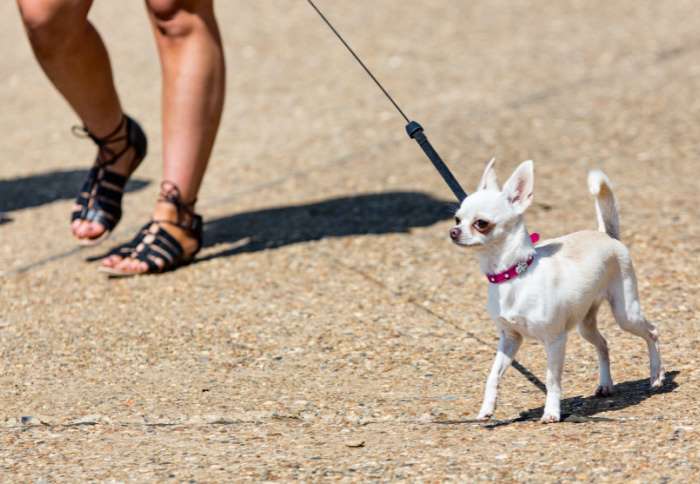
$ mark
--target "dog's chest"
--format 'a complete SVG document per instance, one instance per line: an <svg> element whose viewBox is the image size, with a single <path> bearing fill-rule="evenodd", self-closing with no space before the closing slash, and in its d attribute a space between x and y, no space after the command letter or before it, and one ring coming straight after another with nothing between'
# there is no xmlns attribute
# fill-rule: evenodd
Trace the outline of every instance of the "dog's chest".
<svg viewBox="0 0 700 484"><path fill-rule="evenodd" d="M515 312L511 312L509 313L502 313L496 317L492 316L497 326L501 329L516 332L527 337L537 338L538 336L537 332L533 330L533 326L527 317Z"/></svg>
<svg viewBox="0 0 700 484"><path fill-rule="evenodd" d="M518 291L514 284L510 285L492 285L489 290L488 307L489 314L499 328L508 331L514 331L524 336L540 339L545 336L547 329L543 323L547 318L543 311L542 299L535 294L530 294L530 291Z"/></svg>

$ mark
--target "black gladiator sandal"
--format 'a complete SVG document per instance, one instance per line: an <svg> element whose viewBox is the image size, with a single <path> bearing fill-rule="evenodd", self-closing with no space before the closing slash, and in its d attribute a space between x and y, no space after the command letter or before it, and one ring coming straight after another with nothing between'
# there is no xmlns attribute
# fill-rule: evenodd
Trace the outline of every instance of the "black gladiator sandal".
<svg viewBox="0 0 700 484"><path fill-rule="evenodd" d="M122 214L121 203L125 186L129 178L145 158L147 151L147 138L139 124L131 118L124 115L118 127L110 134L101 138L94 135L85 127L77 126L73 128L73 133L80 137L89 137L98 147L98 153L94 164L90 171L76 200L77 208L71 213L71 221L80 220L96 222L105 227L105 232L100 236L94 239L82 239L78 242L82 245L95 245L105 240L120 221ZM112 165L130 149L134 149L134 156L127 176L121 175L107 168ZM111 149L110 145L121 141L126 141L126 146L118 152ZM119 136L117 135L126 124L126 134Z"/></svg>
<svg viewBox="0 0 700 484"><path fill-rule="evenodd" d="M175 206L177 210L177 221L152 220L143 226L132 240L112 250L107 256L117 255L123 258L131 258L145 262L148 266L148 270L143 273L124 272L111 267L101 266L99 270L115 277L126 277L147 274L156 274L174 270L192 262L202 246L203 228L202 217L194 212L194 202L187 204L182 201L178 187L173 183L165 181L161 183L161 193L158 201L169 203ZM197 248L190 254L186 254L180 243L164 229L162 225L172 225L184 230L190 238L194 238L197 242Z"/></svg>

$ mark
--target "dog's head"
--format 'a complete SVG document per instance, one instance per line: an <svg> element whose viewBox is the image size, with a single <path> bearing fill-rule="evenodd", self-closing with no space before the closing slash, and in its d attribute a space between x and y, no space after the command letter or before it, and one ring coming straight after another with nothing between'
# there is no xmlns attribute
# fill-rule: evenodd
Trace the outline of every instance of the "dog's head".
<svg viewBox="0 0 700 484"><path fill-rule="evenodd" d="M465 199L456 213L455 220L455 225L450 231L450 237L456 245L478 248L484 248L494 241L500 240L519 224L525 211L532 201L534 181L533 161L528 160L519 165L500 190L494 169L495 159L491 159L487 165L476 191Z"/></svg>

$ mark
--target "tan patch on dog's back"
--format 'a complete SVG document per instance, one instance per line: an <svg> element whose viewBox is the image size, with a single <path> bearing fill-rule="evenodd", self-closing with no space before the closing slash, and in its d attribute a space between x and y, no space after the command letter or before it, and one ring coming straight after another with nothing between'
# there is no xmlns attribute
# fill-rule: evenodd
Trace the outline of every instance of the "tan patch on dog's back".
<svg viewBox="0 0 700 484"><path fill-rule="evenodd" d="M586 257L595 254L601 255L601 250L606 255L612 255L615 247L620 242L605 233L597 231L588 230L573 233L554 239L547 240L537 246L537 252L546 255L569 259L575 263L581 263Z"/></svg>

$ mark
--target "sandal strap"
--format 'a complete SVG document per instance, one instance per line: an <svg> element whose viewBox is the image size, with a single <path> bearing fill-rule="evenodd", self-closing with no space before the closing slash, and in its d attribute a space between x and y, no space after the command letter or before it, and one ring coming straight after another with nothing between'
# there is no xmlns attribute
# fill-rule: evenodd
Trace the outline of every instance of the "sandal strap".
<svg viewBox="0 0 700 484"><path fill-rule="evenodd" d="M203 241L203 218L193 210L197 200L187 203L182 200L179 188L176 184L167 180L161 181L161 189L158 201L172 204L176 207L178 218L176 222L161 220L157 222L172 225L178 227L183 230L190 236L196 239L200 248Z"/></svg>
<svg viewBox="0 0 700 484"><path fill-rule="evenodd" d="M142 226L139 230L134 238L127 242L115 247L108 252L106 256L118 255L122 257L127 257L134 252L136 248L141 242L152 222L149 222Z"/></svg>
<svg viewBox="0 0 700 484"><path fill-rule="evenodd" d="M147 264L149 268L149 273L157 273L173 269L188 261L184 256L184 250L181 244L161 226L161 222L153 220L150 224L137 247L133 250L130 256ZM157 263L158 259L162 262L162 266Z"/></svg>
<svg viewBox="0 0 700 484"><path fill-rule="evenodd" d="M123 115L117 127L107 135L102 137L98 137L93 133L84 125L74 125L71 129L75 136L81 138L90 138L98 147L98 153L96 161L96 165L103 167L114 164L131 147L129 143L117 153L108 146L112 144L129 139L129 130L127 129L124 134L118 135L124 126L129 124L130 119L125 115ZM103 158L103 152L109 156L107 159Z"/></svg>
<svg viewBox="0 0 700 484"><path fill-rule="evenodd" d="M189 223L184 222L185 216L189 216L191 218L195 218L194 206L197 200L187 203L182 200L180 188L175 183L164 179L161 183L161 188L158 201L172 204L177 208L178 216L177 225L184 229L189 229Z"/></svg>
<svg viewBox="0 0 700 484"><path fill-rule="evenodd" d="M81 219L99 223L109 230L114 228L122 216L121 204L123 196L123 189L127 179L120 175L108 171L101 167L93 166L75 202L81 207L72 212L71 220Z"/></svg>

